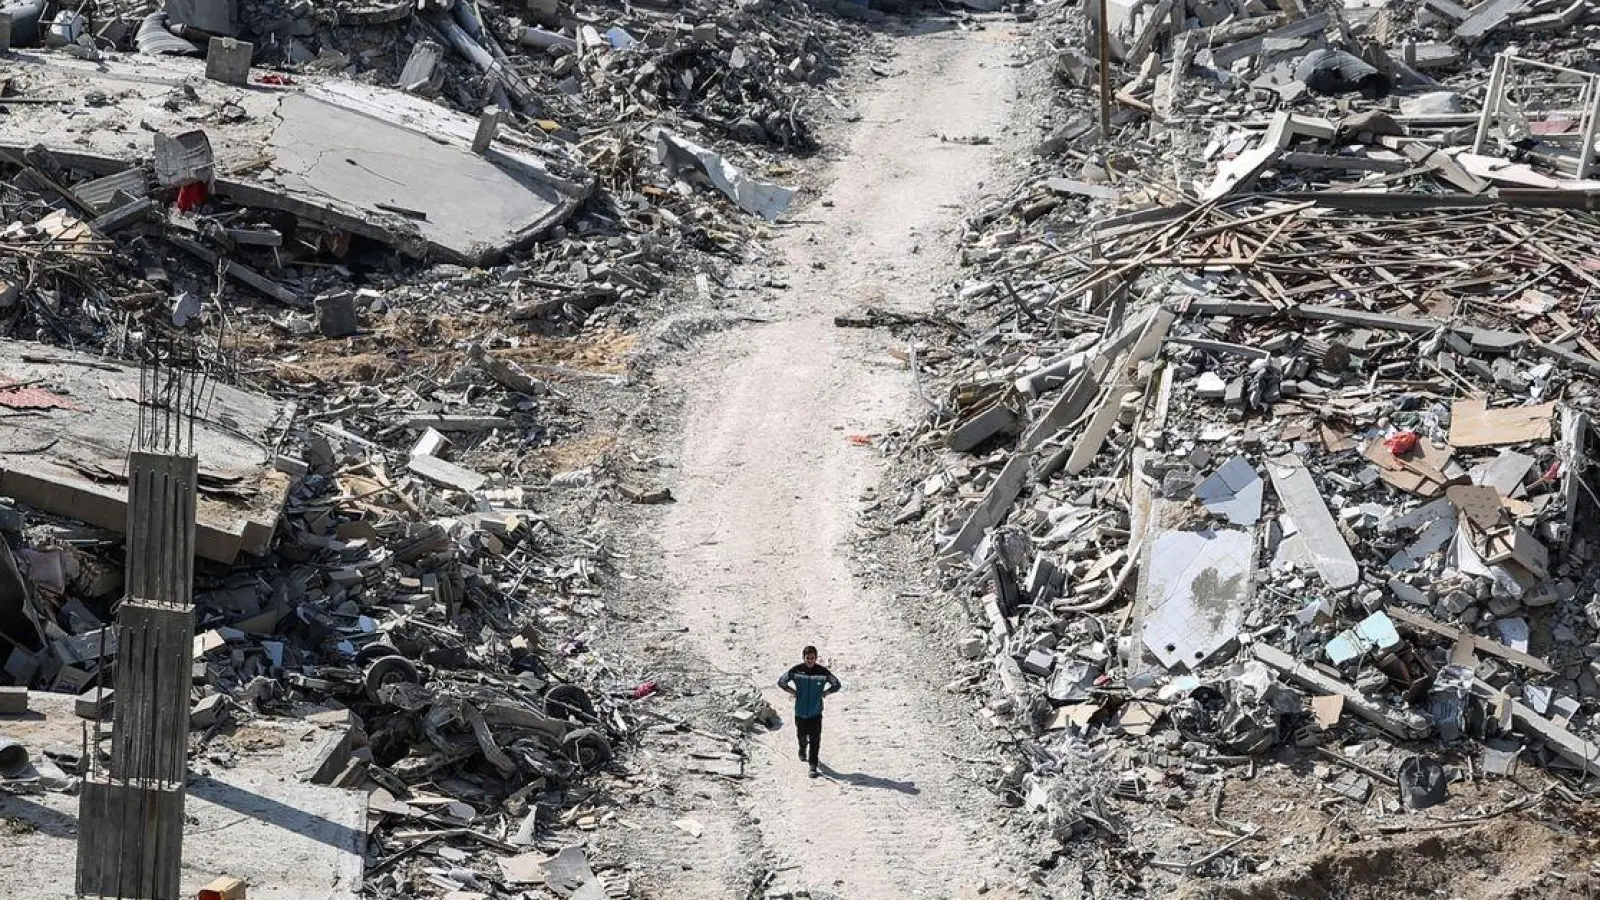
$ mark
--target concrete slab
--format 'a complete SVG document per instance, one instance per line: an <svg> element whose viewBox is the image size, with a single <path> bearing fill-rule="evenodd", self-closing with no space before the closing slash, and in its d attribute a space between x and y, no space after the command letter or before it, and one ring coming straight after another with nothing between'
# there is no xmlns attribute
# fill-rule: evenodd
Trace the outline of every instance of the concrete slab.
<svg viewBox="0 0 1600 900"><path fill-rule="evenodd" d="M1144 598L1147 610L1140 627L1146 648L1169 669L1195 669L1236 638L1243 624L1253 592L1254 531L1219 530L1215 531L1168 531L1154 536L1144 563Z"/></svg>
<svg viewBox="0 0 1600 900"><path fill-rule="evenodd" d="M38 344L0 340L0 384L35 385L27 391L0 391L0 406L27 413L6 418L7 427L0 430L0 495L120 533L127 527L126 455L138 422L139 371L136 367ZM295 406L218 384L210 402L205 404L194 434L202 488L197 507L196 555L222 562L232 562L241 551L259 555L267 549L291 482L288 476L273 469L274 452L292 418Z"/></svg>
<svg viewBox="0 0 1600 900"><path fill-rule="evenodd" d="M250 734L233 745L277 747L257 753L241 754L236 768L189 774L181 896L195 896L199 889L223 873L246 879L251 900L357 900L361 886L367 815L365 794L303 784L280 773L293 771L306 744L300 734L315 730L300 722L248 725ZM33 828L7 828L6 853L0 853L0 883L8 900L72 900L79 798L70 794L46 791L23 794L0 793L0 820L11 820ZM6 731L22 740L36 758L50 745L79 747L82 722L74 716L72 696L34 692L30 699L37 714L25 720L7 719Z"/></svg>
<svg viewBox="0 0 1600 900"><path fill-rule="evenodd" d="M1307 467L1297 455L1289 454L1269 460L1268 468L1274 488L1286 512L1293 520L1315 567L1329 586L1336 589L1352 587L1360 581L1360 567L1354 558Z"/></svg>
<svg viewBox="0 0 1600 900"><path fill-rule="evenodd" d="M1260 517L1264 492L1264 482L1243 456L1234 456L1195 488L1195 497L1212 513L1226 517L1233 525L1250 526L1256 524Z"/></svg>
<svg viewBox="0 0 1600 900"><path fill-rule="evenodd" d="M233 85L203 80L204 61L171 57L109 57L98 66L62 56L22 52L11 56L18 82L38 86L41 94L72 97L96 90L117 100L102 107L24 103L0 120L0 148L17 152L41 143L72 165L100 174L113 174L152 156L152 131L177 136L202 121L218 160L214 193L236 203L285 211L326 226L390 244L407 253L469 264L486 263L566 219L591 190L593 181L584 173L565 174L522 137L503 133L486 155L471 152L479 121L399 91L332 78L298 75L293 86ZM225 122L207 112L227 103L243 115ZM199 99L167 104L187 83Z"/></svg>

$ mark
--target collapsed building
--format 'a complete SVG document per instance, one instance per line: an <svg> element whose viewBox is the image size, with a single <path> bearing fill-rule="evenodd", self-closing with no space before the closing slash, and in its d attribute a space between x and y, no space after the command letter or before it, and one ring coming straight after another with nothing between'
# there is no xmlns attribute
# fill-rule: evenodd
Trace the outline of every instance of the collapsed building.
<svg viewBox="0 0 1600 900"><path fill-rule="evenodd" d="M1036 821L1040 866L1097 897L1172 890L1217 878L1269 876L1356 842L1527 816L1579 833L1600 763L1600 613L1596 543L1594 312L1600 269L1595 210L1600 22L1591 6L1564 2L1402 3L1130 2L1041 5L1033 39L1047 50L1055 96L1030 172L968 220L962 259L971 272L931 317L870 310L839 325L896 327L915 343L916 374L931 412L906 446L921 462L888 522L920 532L976 630L959 648L996 674L969 684L1010 755L997 789ZM1570 879L1589 877L1575 844L1555 870ZM1295 828L1314 807L1321 830Z"/></svg>
<svg viewBox="0 0 1600 900"><path fill-rule="evenodd" d="M784 161L815 149L810 101L836 69L850 25L805 3L257 4L176 1L161 5L9 4L0 20L7 67L0 79L0 418L0 677L4 815L17 875L7 895L54 897L65 883L103 897L256 896L515 896L536 883L580 897L627 895L626 872L588 859L580 844L617 752L640 725L589 642L607 550L603 525L563 519L559 491L595 483L598 460L551 449L582 434L588 415L572 394L628 384L626 327L697 259L733 259L792 199ZM152 499L145 485L147 423L167 420L170 449L194 468ZM181 400L147 390L152 367L185 386Z"/></svg>

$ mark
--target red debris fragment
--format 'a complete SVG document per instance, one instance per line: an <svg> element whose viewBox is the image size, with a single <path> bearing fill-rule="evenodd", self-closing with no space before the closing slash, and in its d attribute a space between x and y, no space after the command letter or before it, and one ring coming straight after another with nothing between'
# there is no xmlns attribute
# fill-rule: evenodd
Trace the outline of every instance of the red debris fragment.
<svg viewBox="0 0 1600 900"><path fill-rule="evenodd" d="M1419 443L1419 435L1412 430L1395 434L1384 441L1386 447L1396 456L1402 456L1415 450Z"/></svg>
<svg viewBox="0 0 1600 900"><path fill-rule="evenodd" d="M206 184L202 182L192 182L183 185L179 188L175 203L178 209L183 212L190 212L202 205L209 196L209 190Z"/></svg>
<svg viewBox="0 0 1600 900"><path fill-rule="evenodd" d="M13 382L2 382L0 386L0 406L13 409L50 409L83 410L68 399L41 388L19 385Z"/></svg>

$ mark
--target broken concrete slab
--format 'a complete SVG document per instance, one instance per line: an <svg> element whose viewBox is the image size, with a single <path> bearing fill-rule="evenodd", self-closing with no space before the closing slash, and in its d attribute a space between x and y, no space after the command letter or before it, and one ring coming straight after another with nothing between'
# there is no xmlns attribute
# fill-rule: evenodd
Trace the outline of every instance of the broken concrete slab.
<svg viewBox="0 0 1600 900"><path fill-rule="evenodd" d="M243 86L249 84L249 74L254 52L254 44L227 37L212 37L209 42L205 62L205 74L208 79L230 85Z"/></svg>
<svg viewBox="0 0 1600 900"><path fill-rule="evenodd" d="M1600 745L1580 737L1558 723L1536 713L1520 701L1510 698L1509 703L1513 720L1524 734L1540 738L1551 751L1586 775L1600 775Z"/></svg>
<svg viewBox="0 0 1600 900"><path fill-rule="evenodd" d="M1144 645L1167 669L1198 667L1238 637L1253 590L1254 537L1252 531L1222 530L1197 532L1171 531L1155 536L1142 569L1147 609L1141 625Z"/></svg>
<svg viewBox="0 0 1600 900"><path fill-rule="evenodd" d="M1252 526L1259 520L1264 492L1264 482L1243 456L1235 456L1195 488L1195 498L1214 514L1225 516L1233 525Z"/></svg>
<svg viewBox="0 0 1600 900"><path fill-rule="evenodd" d="M1360 568L1331 514L1304 461L1294 454L1269 459L1268 468L1276 494L1304 539L1305 548L1317 570L1330 587L1344 589L1360 582Z"/></svg>
<svg viewBox="0 0 1600 900"><path fill-rule="evenodd" d="M107 721L114 707L115 699L115 690L102 687L90 687L74 699L74 712L78 717L94 721Z"/></svg>
<svg viewBox="0 0 1600 900"><path fill-rule="evenodd" d="M568 846L543 863L546 886L569 900L606 900L607 895L603 885L593 871L583 850L576 846Z"/></svg>
<svg viewBox="0 0 1600 900"><path fill-rule="evenodd" d="M185 813L191 838L184 841L180 896L193 897L221 871L248 881L251 900L357 900L361 893L367 830L367 794L302 784L281 774L298 768L309 745L300 741L304 726L257 723L275 749L241 753L237 767L189 774ZM30 860L29 867L7 867L6 897L46 899L70 895L76 858L75 833L80 818L78 797L65 792L47 791L23 797L0 791L0 817L35 826L7 836L8 858ZM39 716L6 723L6 729L30 746L68 745L77 748L85 723L73 714L73 696L35 693Z"/></svg>
<svg viewBox="0 0 1600 900"><path fill-rule="evenodd" d="M0 340L0 379L16 384L50 384L31 407L32 416L15 419L0 435L0 493L49 512L67 516L119 533L127 527L125 457L140 416L138 367L37 344ZM295 406L223 385L214 385L214 395L196 419L195 446L201 463L195 552L208 559L230 563L242 552L260 554L266 552L292 480L272 467L273 454L292 418Z"/></svg>
<svg viewBox="0 0 1600 900"><path fill-rule="evenodd" d="M78 107L72 117L49 105L13 106L0 123L0 147L19 154L41 142L63 162L95 172L118 173L150 155L146 146L128 136L148 131L177 135L194 127L184 112L166 109L161 100L187 83L206 104L234 104L244 114L231 121L208 121L206 133L218 157L240 161L265 159L264 164L220 174L212 186L216 195L244 205L288 212L328 227L386 243L410 254L479 265L536 239L574 211L593 187L593 179L575 165L563 166L518 144L502 140L485 156L471 152L479 121L400 91L331 78L297 74L297 84L266 89L193 81L204 65L194 59L141 57L135 64L110 58L97 65L68 58L22 54L23 65L46 68L60 90L80 95L93 91L124 98L121 103Z"/></svg>
<svg viewBox="0 0 1600 900"><path fill-rule="evenodd" d="M472 493L483 487L489 481L487 476L458 465L430 456L411 456L406 463L410 471L432 483L466 493Z"/></svg>
<svg viewBox="0 0 1600 900"><path fill-rule="evenodd" d="M957 452L969 452L995 436L1013 428L1017 421L1017 414L1007 406L996 405L963 422L952 431L947 441L948 448Z"/></svg>
<svg viewBox="0 0 1600 900"><path fill-rule="evenodd" d="M1503 497L1515 497L1521 492L1525 478L1536 462L1535 458L1515 451L1505 450L1492 461L1474 469L1470 475L1474 484L1492 487Z"/></svg>
<svg viewBox="0 0 1600 900"><path fill-rule="evenodd" d="M675 176L684 173L699 173L744 211L773 221L786 210L794 194L794 190L747 176L723 156L707 148L664 130L657 132L656 160Z"/></svg>

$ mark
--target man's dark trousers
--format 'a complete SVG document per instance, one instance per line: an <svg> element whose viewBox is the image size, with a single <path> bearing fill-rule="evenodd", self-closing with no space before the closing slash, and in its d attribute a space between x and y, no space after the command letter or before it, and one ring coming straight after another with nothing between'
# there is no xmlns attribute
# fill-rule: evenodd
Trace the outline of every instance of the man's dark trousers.
<svg viewBox="0 0 1600 900"><path fill-rule="evenodd" d="M799 743L799 749L813 768L817 767L822 725L822 715L804 718L795 717L795 725Z"/></svg>

